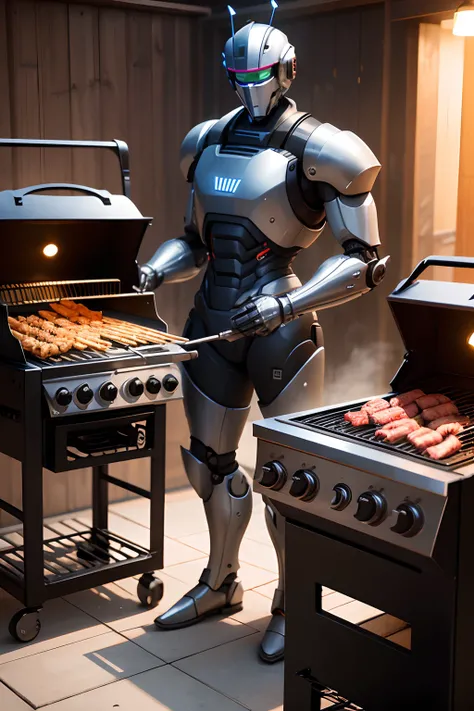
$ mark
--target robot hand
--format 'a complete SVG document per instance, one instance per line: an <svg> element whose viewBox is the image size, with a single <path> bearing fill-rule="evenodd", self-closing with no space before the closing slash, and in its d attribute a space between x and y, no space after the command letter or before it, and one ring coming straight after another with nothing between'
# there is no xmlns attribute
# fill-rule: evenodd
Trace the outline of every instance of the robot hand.
<svg viewBox="0 0 474 711"><path fill-rule="evenodd" d="M270 334L286 321L285 319L282 302L277 298L270 296L261 296L250 300L243 307L231 320L232 328L247 336L252 336L256 335L265 336Z"/></svg>
<svg viewBox="0 0 474 711"><path fill-rule="evenodd" d="M137 289L140 293L148 291L154 291L161 285L163 281L163 277L157 274L153 268L150 265L146 264L142 266L138 266L139 278L139 285Z"/></svg>

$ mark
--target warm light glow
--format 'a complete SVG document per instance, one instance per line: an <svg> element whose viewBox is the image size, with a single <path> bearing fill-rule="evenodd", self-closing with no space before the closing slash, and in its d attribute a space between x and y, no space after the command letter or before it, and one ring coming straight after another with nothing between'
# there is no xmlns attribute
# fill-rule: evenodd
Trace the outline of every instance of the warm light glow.
<svg viewBox="0 0 474 711"><path fill-rule="evenodd" d="M453 34L460 37L474 36L474 2L470 1L462 3L456 12L454 18Z"/></svg>
<svg viewBox="0 0 474 711"><path fill-rule="evenodd" d="M58 249L57 245L53 244L47 244L43 249L43 254L47 257L49 258L54 257L58 254Z"/></svg>
<svg viewBox="0 0 474 711"><path fill-rule="evenodd" d="M468 344L472 347L474 347L474 332L470 337L468 341Z"/></svg>

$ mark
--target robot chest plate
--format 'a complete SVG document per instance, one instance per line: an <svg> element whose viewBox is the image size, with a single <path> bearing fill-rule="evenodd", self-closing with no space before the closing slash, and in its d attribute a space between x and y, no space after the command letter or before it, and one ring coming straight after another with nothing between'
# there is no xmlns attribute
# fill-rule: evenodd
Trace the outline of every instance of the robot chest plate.
<svg viewBox="0 0 474 711"><path fill-rule="evenodd" d="M273 242L283 247L307 247L315 238L315 234L303 226L294 213L288 198L286 186L289 163L293 158L290 154L270 149L262 150L240 147L239 152L213 145L204 151L198 163L194 178L195 204L197 222L202 235L206 215L212 214L248 218L267 237Z"/></svg>

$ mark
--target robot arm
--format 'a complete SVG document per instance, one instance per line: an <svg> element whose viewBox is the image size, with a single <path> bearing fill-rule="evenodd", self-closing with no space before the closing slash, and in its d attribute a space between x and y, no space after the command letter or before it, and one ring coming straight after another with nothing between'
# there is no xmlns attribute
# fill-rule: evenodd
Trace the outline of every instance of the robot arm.
<svg viewBox="0 0 474 711"><path fill-rule="evenodd" d="M158 249L152 258L145 264L139 267L139 291L148 291L157 289L163 283L180 283L196 276L207 259L207 250L200 237L194 221L194 212L193 189L191 192L185 224L185 232L184 236L164 242Z"/></svg>
<svg viewBox="0 0 474 711"><path fill-rule="evenodd" d="M164 242L146 264L139 266L139 291L155 290L163 283L177 283L191 279L197 275L207 258L207 250L200 237L198 228L196 224L194 206L194 191L192 187L193 170L205 145L207 135L217 121L211 120L202 123L194 127L188 134L181 145L180 158L180 165L182 173L191 186L185 221L185 232L184 236Z"/></svg>
<svg viewBox="0 0 474 711"><path fill-rule="evenodd" d="M342 153L338 145L330 151L331 160L326 156L322 161L320 156L325 144L318 154L314 146L313 134L309 139L303 163L304 172L308 179L321 179L318 187L324 203L327 221L335 237L344 250L344 254L327 259L308 282L294 291L278 297L262 296L250 301L233 320L234 327L246 335L266 335L279 326L309 312L337 306L359 297L373 289L384 279L388 258L379 260L377 249L380 244L376 206L370 191L380 168L374 156L361 140L353 134L344 136ZM337 132L344 135L350 132Z"/></svg>

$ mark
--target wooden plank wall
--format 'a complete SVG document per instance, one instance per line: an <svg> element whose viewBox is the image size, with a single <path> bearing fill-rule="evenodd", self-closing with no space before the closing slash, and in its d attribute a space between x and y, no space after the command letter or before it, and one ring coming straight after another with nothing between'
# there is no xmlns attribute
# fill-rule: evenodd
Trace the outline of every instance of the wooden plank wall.
<svg viewBox="0 0 474 711"><path fill-rule="evenodd" d="M298 61L298 76L289 93L300 109L311 112L318 120L330 122L339 127L356 131L379 156L382 148L382 126L384 26L384 5L379 4L336 13L313 14L293 19L289 13L280 16L277 26L288 34L290 42L296 46ZM384 298L400 279L400 265L401 241L398 233L395 240L387 234L382 234L383 254L395 254L395 269L391 269L384 286L360 300L336 309L321 312L320 319L324 327L327 352L327 396L332 400L386 388L393 373L393 361L400 358L403 352L399 338L385 324L391 318ZM207 63L206 75L209 79L205 96L206 117L220 116L237 104L219 60L229 32L228 24L224 23L206 31ZM295 261L295 269L302 280L308 279L324 259L341 251L327 229L321 239ZM380 178L374 190L376 201L380 196Z"/></svg>
<svg viewBox="0 0 474 711"><path fill-rule="evenodd" d="M181 233L187 187L179 172L179 145L188 130L201 119L202 107L198 20L190 17L95 6L88 4L25 0L0 0L0 135L7 137L37 137L63 139L124 139L131 149L132 195L142 213L155 218L143 245L141 260L150 257L161 241ZM13 152L0 148L0 189L19 187L51 181L85 184L120 191L118 166L112 154L102 156L90 151L20 149ZM90 480L88 473L77 472L69 475L46 474L45 503L47 513L61 512L89 504ZM195 285L184 284L158 295L159 312L175 333L182 328ZM182 406L178 404L169 407L169 417L168 470L170 487L184 482L177 443L187 439ZM19 503L19 478L17 464L1 458L0 497ZM146 486L148 478L147 463L116 466L119 475Z"/></svg>

